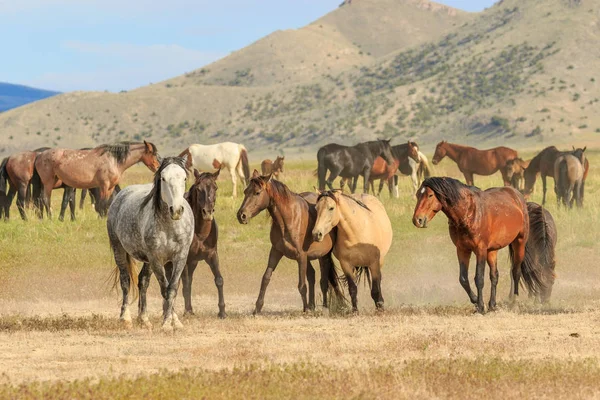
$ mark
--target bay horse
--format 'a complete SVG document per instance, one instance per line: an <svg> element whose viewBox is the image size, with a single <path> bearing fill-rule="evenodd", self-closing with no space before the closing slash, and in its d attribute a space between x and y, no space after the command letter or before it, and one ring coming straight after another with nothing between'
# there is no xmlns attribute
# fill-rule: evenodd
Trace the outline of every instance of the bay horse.
<svg viewBox="0 0 600 400"><path fill-rule="evenodd" d="M168 157L163 159L156 173L152 184L132 185L125 188L116 196L108 211L107 226L109 240L116 264L115 273L115 285L118 271L123 297L120 318L128 328L132 325L129 307L129 293L135 286L135 268L136 260L143 262L144 266L140 272L139 313L138 319L143 325L150 327L146 306L146 289L153 272L160 284L163 301L163 318L162 329L168 331L183 327L173 309L181 275L186 265L187 256L194 234L194 216L190 207L184 196L187 176L186 157ZM173 263L172 275L166 276L165 265L168 261Z"/></svg>
<svg viewBox="0 0 600 400"><path fill-rule="evenodd" d="M322 242L332 230L337 228L337 237L333 249L333 253L339 261L346 278L354 312L358 312L357 301L357 289L355 274L356 269L360 273L366 269L368 277L370 275L371 296L378 310L383 310L384 302L381 290L381 271L384 264L385 257L391 246L393 234L391 223L383 205L377 198L369 194L353 195L348 195L338 190L320 192L317 202L317 219L312 232L315 242Z"/></svg>
<svg viewBox="0 0 600 400"><path fill-rule="evenodd" d="M529 165L531 160L526 161L521 158L517 158L512 160L508 160L504 168L504 172L503 173L511 183L511 186L518 190L524 189L524 176L525 170Z"/></svg>
<svg viewBox="0 0 600 400"><path fill-rule="evenodd" d="M393 165L394 159L390 144L390 140L379 140L368 142L360 143L354 146L346 146L333 143L322 147L318 151L317 155L318 165L318 180L319 190L324 190L326 185L332 190L334 181L338 176L352 179L351 192L355 193L359 175L364 177L364 192L368 193L369 181L375 159L380 155L388 165ZM327 171L331 172L326 180Z"/></svg>
<svg viewBox="0 0 600 400"><path fill-rule="evenodd" d="M410 158L417 162L419 161L419 154L418 145L410 140L406 143L396 145L391 148L394 161L391 165L388 165L382 157L378 156L374 161L369 180L372 193L375 194L374 181L378 179L380 180L380 186L379 193L380 195L383 182L391 179L395 176L400 165L407 162L409 157ZM400 197L396 185L395 190L394 197ZM390 195L392 195L391 188L390 186Z"/></svg>
<svg viewBox="0 0 600 400"><path fill-rule="evenodd" d="M192 144L182 152L179 156L189 154L188 168L195 168L201 171L214 171L225 167L230 173L233 186L233 198L237 197L237 181L238 177L247 185L250 178L250 173L247 149L241 144L230 142L217 143L219 144L210 145Z"/></svg>
<svg viewBox="0 0 600 400"><path fill-rule="evenodd" d="M335 230L323 236L319 242L314 241L311 234L317 218L317 213L315 207L317 197L316 193L306 192L298 194L293 192L284 184L274 179L270 176L262 176L255 170L249 184L244 191L245 197L237 213L238 221L242 224L248 224L251 219L266 209L271 217L272 221L270 236L271 246L267 267L263 275L260 291L253 314L259 314L263 307L265 293L273 272L284 256L297 262L299 271L299 280L298 289L302 299L304 311L315 309L315 271L311 263L315 258L319 260L321 275L320 283L323 299L323 307L328 307L327 294L330 283L338 298L343 298L339 287L337 274L332 260L332 249L336 239L336 234ZM307 277L308 279L308 300L307 297Z"/></svg>
<svg viewBox="0 0 600 400"><path fill-rule="evenodd" d="M557 158L563 155L570 153L569 151L560 151L554 146L550 146L545 148L530 160L529 166L525 170L524 174L525 180L525 186L523 193L526 198L530 196L533 190L538 174L541 176L543 187L543 194L542 205L545 205L546 199L547 184L546 179L548 176L555 179L554 172L554 166ZM584 175L582 184L582 192L585 185L585 181L589 170L589 162L587 158L582 162L584 169ZM575 149L573 146L573 151L582 150L580 151L585 151L585 149Z"/></svg>
<svg viewBox="0 0 600 400"><path fill-rule="evenodd" d="M484 313L483 287L486 260L490 269L491 293L488 306L490 311L496 310L496 289L498 281L497 258L497 251L508 246L512 264L511 275L511 290L510 297L514 300L519 293L519 284L522 275L530 293L535 294L545 291L548 284L545 280L540 265L525 257L527 241L531 238L530 221L527 205L522 195L515 189L511 187L493 188L483 191L475 187L466 185L454 179L446 177L427 178L420 187L412 221L417 228L425 228L438 212L442 211L448 218L450 238L456 247L460 270L460 283L479 313ZM473 293L469 284L468 271L470 259L473 252L476 258L476 267L475 282L478 294ZM532 251L537 251L537 247L532 247Z"/></svg>
<svg viewBox="0 0 600 400"><path fill-rule="evenodd" d="M261 172L263 176L267 176L271 174L277 179L279 179L279 175L284 172L284 156L277 156L274 162L270 159L266 159L261 162Z"/></svg>
<svg viewBox="0 0 600 400"><path fill-rule="evenodd" d="M43 189L41 197L41 203L51 217L50 202L51 192L59 180L64 184L71 187L81 189L100 188L99 205L100 209L106 209L106 205L115 187L119 182L124 171L133 165L141 161L153 172L157 170L160 164L156 146L149 142L122 142L110 145L106 144L90 150L50 149L41 153L35 160L35 167L41 181Z"/></svg>
<svg viewBox="0 0 600 400"><path fill-rule="evenodd" d="M505 186L509 186L511 184L506 175L504 169L508 160L518 158L518 153L514 150L503 146L485 150L479 150L475 148L441 141L437 144L432 161L436 166L443 158L447 156L456 163L459 169L463 173L467 185L474 185L473 174L486 176L491 175L500 170L502 174L503 181Z"/></svg>
<svg viewBox="0 0 600 400"><path fill-rule="evenodd" d="M4 159L0 167L0 192L5 192L7 197L6 201L12 203L15 193L17 194L17 205L20 215L23 220L27 220L25 209L28 202L31 197L31 190L30 183L34 173L34 163L38 152L34 151L24 151L12 155ZM8 210L4 218L9 218ZM10 188L7 186L10 182Z"/></svg>
<svg viewBox="0 0 600 400"><path fill-rule="evenodd" d="M181 276L183 286L182 290L185 304L185 314L194 315L191 299L193 276L199 261L205 261L213 273L218 293L218 304L219 310L218 317L222 319L226 317L223 289L223 278L219 269L218 240L218 227L214 215L217 187L216 181L221 170L214 173L206 172L199 174L198 170L194 170L195 181L185 196L192 210L195 219L193 239L188 253L186 266ZM172 275L173 263L168 263L165 268L168 277ZM141 291L141 284L144 280L139 278Z"/></svg>
<svg viewBox="0 0 600 400"><path fill-rule="evenodd" d="M583 194L583 184L584 168L579 158L572 154L565 154L557 158L554 165L555 191L558 207L562 199L563 206L573 208L573 202L576 201L577 207L583 207L583 202L582 198Z"/></svg>

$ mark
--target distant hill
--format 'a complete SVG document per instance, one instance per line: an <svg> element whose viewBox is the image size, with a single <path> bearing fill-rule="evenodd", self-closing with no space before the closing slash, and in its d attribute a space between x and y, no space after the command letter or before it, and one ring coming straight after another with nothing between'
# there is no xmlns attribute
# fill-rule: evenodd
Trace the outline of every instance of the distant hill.
<svg viewBox="0 0 600 400"><path fill-rule="evenodd" d="M173 79L124 93L79 92L63 94L0 114L1 141L0 153L45 145L77 147L128 139L153 141L163 153L178 152L193 142L208 143L233 140L245 143L253 152L305 152L309 154L319 145L331 141L350 143L381 137L393 138L395 143L411 138L431 149L440 138L483 146L498 144L538 147L548 144L600 141L600 59L596 56L600 43L600 5L591 0L504 0L480 13L466 13L425 0L353 0L303 28L274 33L210 65Z"/></svg>
<svg viewBox="0 0 600 400"><path fill-rule="evenodd" d="M18 85L0 82L0 112L6 111L32 102L50 97L60 93L59 92L44 90L21 85Z"/></svg>

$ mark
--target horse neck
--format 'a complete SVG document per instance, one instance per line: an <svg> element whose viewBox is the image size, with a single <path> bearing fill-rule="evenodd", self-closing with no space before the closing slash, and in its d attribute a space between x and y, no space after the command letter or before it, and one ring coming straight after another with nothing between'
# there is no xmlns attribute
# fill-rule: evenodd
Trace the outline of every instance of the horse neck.
<svg viewBox="0 0 600 400"><path fill-rule="evenodd" d="M207 239L211 232L213 220L204 220L201 215L201 211L197 211L195 207L191 207L195 218L194 229L194 233L197 239L202 242Z"/></svg>
<svg viewBox="0 0 600 400"><path fill-rule="evenodd" d="M450 224L460 228L470 228L470 223L477 211L477 202L472 194L463 194L461 201L459 201L458 205L450 207L445 206L441 209L447 217Z"/></svg>
<svg viewBox="0 0 600 400"><path fill-rule="evenodd" d="M347 239L354 242L358 235L355 228L351 222L352 217L346 217L352 215L352 209L351 200L346 199L341 195L338 202L339 221L337 226L339 227L338 232L338 237Z"/></svg>
<svg viewBox="0 0 600 400"><path fill-rule="evenodd" d="M407 157L408 159L408 145L404 144L402 145L395 146L391 149L393 150L393 155L398 161L403 162Z"/></svg>
<svg viewBox="0 0 600 400"><path fill-rule="evenodd" d="M139 147L132 148L130 144L130 149L129 154L127 157L118 167L121 173L141 160L142 157L146 151L146 146L143 144L135 145L136 146L141 146Z"/></svg>
<svg viewBox="0 0 600 400"><path fill-rule="evenodd" d="M456 162L460 154L465 148L462 146L449 143L445 143L446 151L446 156Z"/></svg>
<svg viewBox="0 0 600 400"><path fill-rule="evenodd" d="M274 223L275 223L280 227L282 235L285 235L285 232L290 230L289 227L294 219L294 208L291 200L286 201L276 196L270 195L270 203L267 209ZM296 194L290 194L290 198Z"/></svg>

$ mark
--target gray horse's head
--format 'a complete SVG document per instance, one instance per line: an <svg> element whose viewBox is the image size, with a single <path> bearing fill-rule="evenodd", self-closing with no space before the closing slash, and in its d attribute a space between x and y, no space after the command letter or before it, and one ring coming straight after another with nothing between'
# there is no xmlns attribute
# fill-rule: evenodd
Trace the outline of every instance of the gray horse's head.
<svg viewBox="0 0 600 400"><path fill-rule="evenodd" d="M182 216L184 212L184 205L186 200L184 198L187 175L186 163L188 155L182 157L167 157L163 159L159 168L156 172L154 178L154 186L143 203L145 206L151 199L155 213L160 213L167 210L172 220L179 220Z"/></svg>

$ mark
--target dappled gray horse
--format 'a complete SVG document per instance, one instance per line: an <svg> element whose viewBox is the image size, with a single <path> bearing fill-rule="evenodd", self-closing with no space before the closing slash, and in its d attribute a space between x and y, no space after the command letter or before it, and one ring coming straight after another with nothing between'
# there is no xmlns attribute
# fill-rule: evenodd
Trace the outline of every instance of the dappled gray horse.
<svg viewBox="0 0 600 400"><path fill-rule="evenodd" d="M187 157L168 157L163 160L155 175L153 184L133 185L122 190L115 198L109 209L107 224L109 239L119 274L123 298L120 318L127 326L131 326L131 316L129 310L129 293L135 284L135 259L145 263L139 278L139 321L150 328L146 307L146 291L152 272L156 275L160 285L163 298L163 330L169 331L182 326L173 308L180 278L186 264L187 257L194 233L194 217L191 209L184 197L187 174L186 165L187 161ZM168 279L164 267L167 262L173 262L173 274Z"/></svg>

